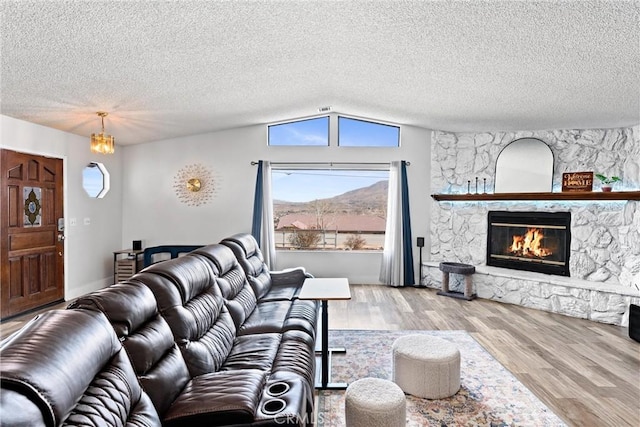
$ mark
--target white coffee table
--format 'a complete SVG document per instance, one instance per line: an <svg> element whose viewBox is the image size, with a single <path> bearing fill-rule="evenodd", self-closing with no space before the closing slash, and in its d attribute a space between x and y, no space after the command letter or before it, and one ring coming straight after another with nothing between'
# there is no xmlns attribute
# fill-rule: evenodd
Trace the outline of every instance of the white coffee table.
<svg viewBox="0 0 640 427"><path fill-rule="evenodd" d="M328 345L328 300L347 300L351 299L348 279L344 278L307 278L304 282L298 298L302 300L316 300L321 301L322 310L321 323L322 321L321 340L321 380L319 384L316 384L316 388L325 390L328 389L347 389L347 383L330 383L330 351Z"/></svg>

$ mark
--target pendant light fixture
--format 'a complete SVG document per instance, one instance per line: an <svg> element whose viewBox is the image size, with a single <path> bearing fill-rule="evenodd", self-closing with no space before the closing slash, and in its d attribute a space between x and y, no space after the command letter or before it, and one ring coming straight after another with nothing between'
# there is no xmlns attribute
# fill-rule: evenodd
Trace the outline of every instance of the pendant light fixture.
<svg viewBox="0 0 640 427"><path fill-rule="evenodd" d="M102 127L102 132L98 134L92 133L91 138L91 142L90 146L91 152L97 153L108 154L114 154L114 148L115 138L111 135L105 133L104 122L104 118L109 114L106 112L97 112L96 114L101 117Z"/></svg>

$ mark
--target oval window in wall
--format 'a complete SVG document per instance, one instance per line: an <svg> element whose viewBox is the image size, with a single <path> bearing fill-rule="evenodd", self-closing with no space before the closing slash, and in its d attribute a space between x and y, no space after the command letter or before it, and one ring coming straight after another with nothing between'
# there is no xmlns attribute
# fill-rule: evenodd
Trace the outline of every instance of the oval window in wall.
<svg viewBox="0 0 640 427"><path fill-rule="evenodd" d="M108 171L102 163L95 162L91 162L83 169L82 178L83 187L88 196L94 198L103 198L108 192L110 188L110 177Z"/></svg>

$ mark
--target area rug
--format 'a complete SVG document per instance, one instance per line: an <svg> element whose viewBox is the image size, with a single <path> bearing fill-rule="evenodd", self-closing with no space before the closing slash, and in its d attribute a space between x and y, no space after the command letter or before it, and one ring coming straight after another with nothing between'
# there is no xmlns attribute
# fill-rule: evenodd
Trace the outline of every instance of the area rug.
<svg viewBox="0 0 640 427"><path fill-rule="evenodd" d="M349 383L361 378L371 377L391 379L391 347L395 339L406 334L426 334L444 339L457 345L461 354L461 388L458 393L449 398L434 400L422 399L407 395L407 427L430 426L489 426L493 427L512 426L525 426L546 427L565 426L561 419L556 415L465 331L386 331L364 330L331 330L329 338L329 347L346 347L347 354L335 354L332 359L332 381ZM344 414L344 391L319 391L318 398L316 425L323 427L341 427L345 425Z"/></svg>

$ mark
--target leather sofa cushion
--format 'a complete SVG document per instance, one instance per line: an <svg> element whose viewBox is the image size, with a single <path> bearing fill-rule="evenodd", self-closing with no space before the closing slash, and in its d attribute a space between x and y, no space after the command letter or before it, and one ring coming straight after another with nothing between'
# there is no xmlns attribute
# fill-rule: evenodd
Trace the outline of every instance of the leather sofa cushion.
<svg viewBox="0 0 640 427"><path fill-rule="evenodd" d="M258 304L252 313L241 326L238 331L238 335L250 335L262 333L282 333L286 319L290 309L290 301L272 301Z"/></svg>
<svg viewBox="0 0 640 427"><path fill-rule="evenodd" d="M177 346L174 345L163 357L144 373L138 374L138 378L141 384L146 391L161 417L164 415L172 403L182 391L190 379L188 369L181 353Z"/></svg>
<svg viewBox="0 0 640 427"><path fill-rule="evenodd" d="M226 301L230 312L237 328L244 323L246 319L254 310L256 306L257 300L256 296L248 281L245 273L231 249L221 244L213 244L201 248L191 253L195 256L199 256L211 263L213 268L217 273L217 283L220 288L222 295Z"/></svg>
<svg viewBox="0 0 640 427"><path fill-rule="evenodd" d="M260 302L252 313L241 326L238 331L238 335L247 335L261 333L280 333L290 330L299 330L307 332L311 337L315 336L315 330L317 322L317 304L313 301L309 301L296 300L292 301L274 301Z"/></svg>
<svg viewBox="0 0 640 427"><path fill-rule="evenodd" d="M296 299L302 284L307 277L312 277L301 267L293 268L280 271L270 271L264 260L263 255L256 240L251 234L239 233L222 240L221 243L231 249L245 273L249 282L259 302L290 300Z"/></svg>
<svg viewBox="0 0 640 427"><path fill-rule="evenodd" d="M280 334L260 334L256 335L242 336L236 338L231 352L222 366L221 370L233 370L256 369L269 371L276 356L281 338Z"/></svg>
<svg viewBox="0 0 640 427"><path fill-rule="evenodd" d="M294 300L291 304L284 330L299 330L307 332L313 337L315 337L315 333L317 326L319 301L303 300Z"/></svg>
<svg viewBox="0 0 640 427"><path fill-rule="evenodd" d="M223 296L227 300L227 305L237 328L242 325L255 309L257 302L254 292L247 281L241 268L236 264L232 270L221 273L218 279L218 283L222 292Z"/></svg>
<svg viewBox="0 0 640 427"><path fill-rule="evenodd" d="M201 375L192 380L171 407L165 417L164 422L164 427L174 427L183 426L187 427L237 425L250 424L254 419L260 399L266 376L266 371L254 370L236 370L232 371L224 371Z"/></svg>
<svg viewBox="0 0 640 427"><path fill-rule="evenodd" d="M103 425L116 427L121 426L135 426L146 427L151 419L160 424L159 416L147 394L141 394L141 390L124 349L114 357L109 368L98 373L63 423L64 426L96 426Z"/></svg>
<svg viewBox="0 0 640 427"><path fill-rule="evenodd" d="M188 369L180 351L174 341L171 330L165 320L160 315L157 309L155 297L150 289L138 282L124 282L102 289L79 298L71 304L69 308L84 308L102 311L110 321L127 352L140 382L149 395L159 414L162 416L190 379Z"/></svg>
<svg viewBox="0 0 640 427"><path fill-rule="evenodd" d="M188 255L153 265L132 277L131 281L139 282L149 287L155 296L161 313L171 329L175 341L180 349L192 377L219 370L231 350L236 333L236 328L219 288L215 283L215 278L209 281L209 287L198 287L201 293L194 293L193 289L181 281L171 279L169 274L163 273L171 270L173 264L179 263L184 275L189 275L185 271L192 259L198 262L191 265L197 269L205 262L196 257ZM161 267L162 274L156 274Z"/></svg>
<svg viewBox="0 0 640 427"><path fill-rule="evenodd" d="M141 271L155 274L169 279L180 293L181 301L189 301L198 295L209 292L210 288L214 288L217 272L211 270L211 265L198 257L186 255L181 257L150 265Z"/></svg>
<svg viewBox="0 0 640 427"><path fill-rule="evenodd" d="M251 234L240 233L224 239L220 242L232 250L240 265L243 269L255 293L258 300L263 299L269 291L272 285L268 266L264 263L264 259L257 242Z"/></svg>
<svg viewBox="0 0 640 427"><path fill-rule="evenodd" d="M281 373L285 372L292 373L304 379L309 386L314 386L315 364L315 340L306 333L301 331L292 330L284 333L271 369L273 373ZM311 388L308 392L312 393Z"/></svg>
<svg viewBox="0 0 640 427"><path fill-rule="evenodd" d="M71 303L67 308L85 308L103 312L108 318L118 337L127 337L158 314L156 301L153 294L149 288L133 283L123 282L80 297Z"/></svg>
<svg viewBox="0 0 640 427"><path fill-rule="evenodd" d="M262 297L258 300L261 302L282 301L292 300L296 298L299 292L300 286L271 286L268 292L264 293ZM261 278L249 278L249 282L254 290L256 287L255 282Z"/></svg>
<svg viewBox="0 0 640 427"><path fill-rule="evenodd" d="M41 314L4 342L0 350L0 375L2 386L20 393L32 400L42 411L42 417L47 425L77 424L115 426L132 425L160 426L159 417L149 398L140 386L128 357L104 314L94 311L80 310L54 310ZM14 411L22 411L20 407L2 407L3 418Z"/></svg>

